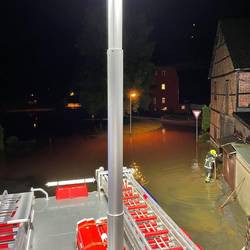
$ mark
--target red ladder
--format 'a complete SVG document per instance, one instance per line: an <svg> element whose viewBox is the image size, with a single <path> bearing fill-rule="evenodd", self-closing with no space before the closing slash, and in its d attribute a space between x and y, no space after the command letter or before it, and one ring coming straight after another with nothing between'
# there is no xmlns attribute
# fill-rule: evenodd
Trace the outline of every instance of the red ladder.
<svg viewBox="0 0 250 250"><path fill-rule="evenodd" d="M133 219L137 226L137 230L141 232L148 243L151 249L166 249L179 250L183 250L183 247L179 243L173 236L170 231L161 221L158 217L153 211L147 203L147 198L148 198L147 194L141 195L131 183L130 184L126 178L123 182L124 183L123 188L123 202L125 208Z"/></svg>

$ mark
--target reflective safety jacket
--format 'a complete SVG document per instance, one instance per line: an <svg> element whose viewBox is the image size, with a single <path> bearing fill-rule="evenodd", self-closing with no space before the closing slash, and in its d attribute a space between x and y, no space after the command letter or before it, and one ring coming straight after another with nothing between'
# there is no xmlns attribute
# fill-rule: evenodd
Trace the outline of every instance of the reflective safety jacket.
<svg viewBox="0 0 250 250"><path fill-rule="evenodd" d="M212 169L213 168L213 164L215 164L216 157L210 154L207 154L205 161L204 167L208 169Z"/></svg>

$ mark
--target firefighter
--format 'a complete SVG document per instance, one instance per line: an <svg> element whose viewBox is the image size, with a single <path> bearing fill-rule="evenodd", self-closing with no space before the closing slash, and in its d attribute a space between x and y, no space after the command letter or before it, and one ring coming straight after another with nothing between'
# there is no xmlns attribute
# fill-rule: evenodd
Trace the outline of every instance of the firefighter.
<svg viewBox="0 0 250 250"><path fill-rule="evenodd" d="M206 174L205 182L208 183L210 182L212 175L215 163L216 163L216 158L218 157L217 153L215 149L211 149L213 150L210 150L206 157L204 166Z"/></svg>

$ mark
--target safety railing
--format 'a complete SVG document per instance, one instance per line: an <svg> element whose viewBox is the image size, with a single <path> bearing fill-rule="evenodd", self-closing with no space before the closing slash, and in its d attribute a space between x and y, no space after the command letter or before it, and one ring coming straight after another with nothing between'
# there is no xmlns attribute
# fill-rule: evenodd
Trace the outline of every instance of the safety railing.
<svg viewBox="0 0 250 250"><path fill-rule="evenodd" d="M125 233L133 249L158 249L187 250L197 250L199 248L187 235L162 209L158 204L147 192L134 178L132 169L123 168L123 197L124 211ZM108 172L101 168L96 171L96 176L98 188L99 191L103 191L108 198Z"/></svg>

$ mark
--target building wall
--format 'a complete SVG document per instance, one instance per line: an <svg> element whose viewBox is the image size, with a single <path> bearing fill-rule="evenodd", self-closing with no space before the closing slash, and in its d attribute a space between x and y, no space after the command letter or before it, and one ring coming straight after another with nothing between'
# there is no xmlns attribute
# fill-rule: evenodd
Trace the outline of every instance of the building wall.
<svg viewBox="0 0 250 250"><path fill-rule="evenodd" d="M217 77L219 78L212 79L211 90L211 115L210 134L212 138L216 140L222 137L228 136L233 134L234 130L234 118L232 115L236 110L236 103L237 99L236 94L237 80L236 73L232 72L225 76Z"/></svg>
<svg viewBox="0 0 250 250"><path fill-rule="evenodd" d="M250 191L249 193L250 187L250 166L242 159L240 155L237 154L236 161L236 171L235 186L237 187L244 177L245 179L241 187L237 192L237 197L240 204L243 209L246 213L246 214L250 214Z"/></svg>
<svg viewBox="0 0 250 250"><path fill-rule="evenodd" d="M249 138L250 136L250 129L247 127L241 122L237 119L235 119L235 131L239 136L240 137L244 140L246 141L248 137Z"/></svg>
<svg viewBox="0 0 250 250"><path fill-rule="evenodd" d="M151 93L152 101L150 107L155 111L165 110L166 111L174 112L178 109L179 103L179 79L176 70L173 68L163 67L161 67L156 69L155 76L155 83L153 87L152 85ZM162 89L162 84L165 84L165 89Z"/></svg>
<svg viewBox="0 0 250 250"><path fill-rule="evenodd" d="M212 64L211 67L211 108L210 131L210 137L216 142L220 138L232 135L234 132L234 121L233 112L236 112L237 108L237 96L238 74L234 69L233 63L222 33L218 26L216 42L214 47Z"/></svg>
<svg viewBox="0 0 250 250"><path fill-rule="evenodd" d="M239 109L246 111L250 111L250 72L239 72L239 87L238 93L239 93L237 105Z"/></svg>
<svg viewBox="0 0 250 250"><path fill-rule="evenodd" d="M210 70L211 84L211 108L210 131L210 137L216 142L220 139L232 135L236 131L248 136L249 136L244 125L237 122L233 115L234 112L250 111L250 72L242 71L236 71L233 65L233 63L225 40L219 24L217 31L213 53L213 56Z"/></svg>
<svg viewBox="0 0 250 250"><path fill-rule="evenodd" d="M226 73L234 71L234 67L228 50L226 43L218 45L219 46L215 48L215 51L216 49L213 63L212 74L214 76L218 76L228 74Z"/></svg>
<svg viewBox="0 0 250 250"><path fill-rule="evenodd" d="M222 168L223 175L226 181L229 185L232 190L235 188L235 172L236 158L236 154L230 155L225 152L223 152L223 170Z"/></svg>

